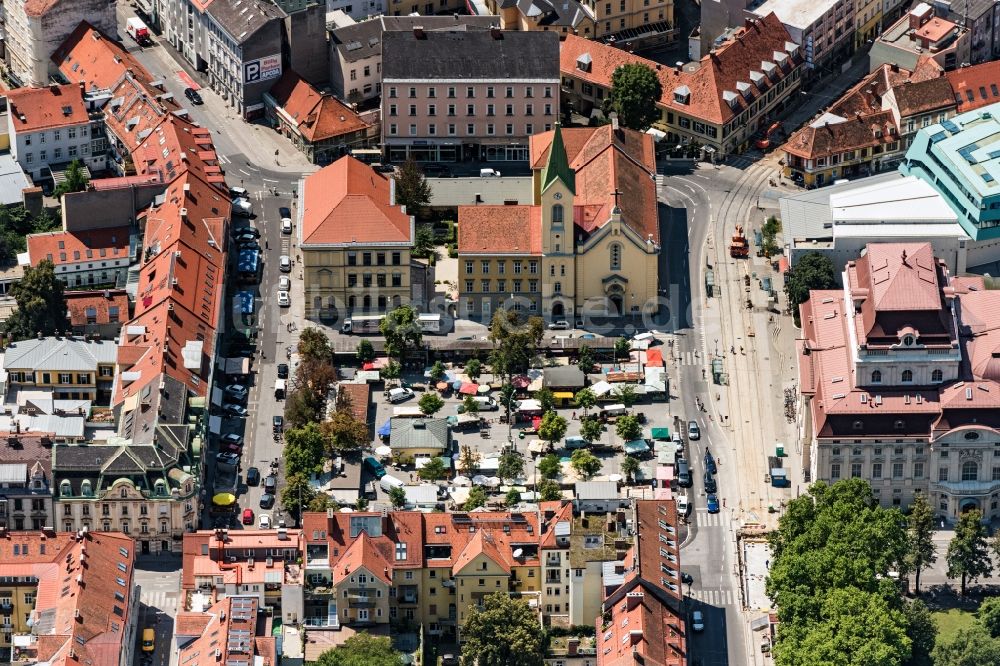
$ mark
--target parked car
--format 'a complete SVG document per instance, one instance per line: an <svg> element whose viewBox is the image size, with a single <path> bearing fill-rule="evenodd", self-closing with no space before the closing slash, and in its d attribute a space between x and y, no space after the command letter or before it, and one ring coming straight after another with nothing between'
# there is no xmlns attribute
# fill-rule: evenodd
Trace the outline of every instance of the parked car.
<svg viewBox="0 0 1000 666"><path fill-rule="evenodd" d="M198 91L191 87L187 87L184 91L185 97L190 100L193 104L198 105L203 104L203 100Z"/></svg>
<svg viewBox="0 0 1000 666"><path fill-rule="evenodd" d="M717 495L714 493L712 493L707 496L707 509L709 514L719 513L720 509L719 501Z"/></svg>
<svg viewBox="0 0 1000 666"><path fill-rule="evenodd" d="M264 492L270 494L274 494L276 489L276 484L277 478L273 473L264 479Z"/></svg>
<svg viewBox="0 0 1000 666"><path fill-rule="evenodd" d="M279 291L277 298L279 307L290 307L290 296L288 291Z"/></svg>
<svg viewBox="0 0 1000 666"><path fill-rule="evenodd" d="M233 215L234 214L249 217L253 216L253 203L248 199L240 198L236 198L231 201Z"/></svg>
<svg viewBox="0 0 1000 666"><path fill-rule="evenodd" d="M261 236L260 230L252 226L237 227L233 226L233 234L237 236L249 235L258 240ZM247 198L239 196L233 198Z"/></svg>
<svg viewBox="0 0 1000 666"><path fill-rule="evenodd" d="M292 227L291 212L289 208L285 207L278 208L281 222L281 233L290 235L292 232Z"/></svg>
<svg viewBox="0 0 1000 666"><path fill-rule="evenodd" d="M261 514L259 517L259 525L260 529L270 529L271 525L271 520L269 514Z"/></svg>
<svg viewBox="0 0 1000 666"><path fill-rule="evenodd" d="M286 275L279 276L278 291L290 291L291 286L290 277Z"/></svg>
<svg viewBox="0 0 1000 666"><path fill-rule="evenodd" d="M566 330L570 329L570 325L568 321L564 320L558 320L549 324L548 328L551 330Z"/></svg>
<svg viewBox="0 0 1000 666"><path fill-rule="evenodd" d="M363 465L376 479L380 479L387 474L384 467L375 457L369 456L364 459Z"/></svg>
<svg viewBox="0 0 1000 666"><path fill-rule="evenodd" d="M227 445L237 445L242 447L244 442L244 438L240 435L235 433L228 433L220 438L220 443Z"/></svg>
<svg viewBox="0 0 1000 666"><path fill-rule="evenodd" d="M406 401L414 397L414 392L408 388L394 388L389 390L388 398L390 403L398 403Z"/></svg>
<svg viewBox="0 0 1000 666"><path fill-rule="evenodd" d="M269 509L274 506L275 498L273 494L269 493L266 493L261 496L259 503L260 508L265 509Z"/></svg>
<svg viewBox="0 0 1000 666"><path fill-rule="evenodd" d="M687 460L683 458L677 460L677 478L679 486L687 488L692 486L692 477L689 464Z"/></svg>
<svg viewBox="0 0 1000 666"><path fill-rule="evenodd" d="M277 433L281 433L283 430L283 416L279 415L275 415L272 420L273 428L273 432Z"/></svg>
<svg viewBox="0 0 1000 666"><path fill-rule="evenodd" d="M287 273L291 272L291 258L287 255L281 255L279 259L279 271Z"/></svg>
<svg viewBox="0 0 1000 666"><path fill-rule="evenodd" d="M227 403L222 406L223 412L229 416L242 417L246 417L248 414L248 410L244 406L234 403Z"/></svg>
<svg viewBox="0 0 1000 666"><path fill-rule="evenodd" d="M691 440L700 440L700 429L696 421L689 421L688 426L688 438Z"/></svg>
<svg viewBox="0 0 1000 666"><path fill-rule="evenodd" d="M254 511L250 508L246 508L242 514L242 525L253 525L254 521Z"/></svg>
<svg viewBox="0 0 1000 666"><path fill-rule="evenodd" d="M717 485L716 481L714 477L710 472L706 471L704 475L704 485L706 493L717 493Z"/></svg>
<svg viewBox="0 0 1000 666"><path fill-rule="evenodd" d="M676 504L677 512L682 516L686 516L689 514L691 507L687 497L685 494L680 494L676 496Z"/></svg>
<svg viewBox="0 0 1000 666"><path fill-rule="evenodd" d="M234 465L238 464L240 460L240 454L232 452L221 452L216 455L217 462Z"/></svg>
<svg viewBox="0 0 1000 666"><path fill-rule="evenodd" d="M278 378L283 379L288 379L289 369L288 364L284 363L277 364L277 374Z"/></svg>
<svg viewBox="0 0 1000 666"><path fill-rule="evenodd" d="M261 479L259 469L256 467L249 467L246 473L246 482L248 486L255 486L259 484Z"/></svg>
<svg viewBox="0 0 1000 666"><path fill-rule="evenodd" d="M259 236L244 231L237 234L234 239L237 245L241 249L259 249L259 244L258 242Z"/></svg>
<svg viewBox="0 0 1000 666"><path fill-rule="evenodd" d="M713 474L717 473L717 468L715 460L711 453L709 449L706 448L704 456L704 460L706 469L709 473Z"/></svg>
<svg viewBox="0 0 1000 666"><path fill-rule="evenodd" d="M704 617L702 611L698 610L694 610L692 614L692 619L691 623L692 629L696 632L701 632L705 629L704 621Z"/></svg>

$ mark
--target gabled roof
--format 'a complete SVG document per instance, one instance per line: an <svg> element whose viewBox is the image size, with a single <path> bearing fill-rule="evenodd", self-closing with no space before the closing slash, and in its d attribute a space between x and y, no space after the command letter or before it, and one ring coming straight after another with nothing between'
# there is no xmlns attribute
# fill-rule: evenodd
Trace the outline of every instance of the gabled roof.
<svg viewBox="0 0 1000 666"><path fill-rule="evenodd" d="M945 76L951 85L955 100L958 105L957 112L962 113L1000 102L1000 61L995 60L985 63L961 68L946 72Z"/></svg>
<svg viewBox="0 0 1000 666"><path fill-rule="evenodd" d="M74 84L52 85L40 88L19 88L5 92L8 101L11 124L15 132L32 132L86 124L90 122L90 117L85 104L80 86Z"/></svg>
<svg viewBox="0 0 1000 666"><path fill-rule="evenodd" d="M373 544L371 538L367 532L362 532L359 536L348 548L336 563L332 570L334 582L338 583L351 576L359 569L363 568L369 573L388 585L392 582L390 563Z"/></svg>
<svg viewBox="0 0 1000 666"><path fill-rule="evenodd" d="M458 217L461 222L458 235L458 253L507 254L537 256L542 255L541 224L541 210L539 206L523 205L514 206L494 205L485 206L458 206Z"/></svg>
<svg viewBox="0 0 1000 666"><path fill-rule="evenodd" d="M293 70L286 70L282 76L269 93L275 100L282 111L295 122L298 130L307 142L317 142L368 129L369 125L354 111L338 100L330 95L322 93L301 78Z"/></svg>
<svg viewBox="0 0 1000 666"><path fill-rule="evenodd" d="M54 371L96 371L98 364L111 364L115 362L117 350L114 342L101 340L47 337L42 339L29 339L9 344L3 354L3 366L5 370Z"/></svg>
<svg viewBox="0 0 1000 666"><path fill-rule="evenodd" d="M75 232L59 231L32 234L27 237L27 243L29 258L33 266L44 260L49 260L56 266L114 259L129 260L130 228L126 227L101 228Z"/></svg>
<svg viewBox="0 0 1000 666"><path fill-rule="evenodd" d="M71 324L76 327L84 327L88 325L89 318L92 316L96 319L95 324L100 325L116 322L123 322L129 318L129 299L126 290L107 290L105 291L70 291L65 294ZM115 317L110 316L113 308L117 308Z"/></svg>
<svg viewBox="0 0 1000 666"><path fill-rule="evenodd" d="M453 572L458 575L461 571L482 554L502 568L505 572L510 573L511 569L509 557L504 557L496 541L501 538L499 533L488 533L484 530L477 530L474 535L462 550L457 558L453 567Z"/></svg>
<svg viewBox="0 0 1000 666"><path fill-rule="evenodd" d="M301 244L305 246L380 243L411 244L414 240L413 220L401 207L392 203L393 184L383 175L374 171L371 167L350 156L344 157L305 178L302 208Z"/></svg>
<svg viewBox="0 0 1000 666"><path fill-rule="evenodd" d="M287 15L278 5L264 0L210 0L206 5L206 11L225 32L238 44L243 44L256 34L260 30L272 22L284 19Z"/></svg>

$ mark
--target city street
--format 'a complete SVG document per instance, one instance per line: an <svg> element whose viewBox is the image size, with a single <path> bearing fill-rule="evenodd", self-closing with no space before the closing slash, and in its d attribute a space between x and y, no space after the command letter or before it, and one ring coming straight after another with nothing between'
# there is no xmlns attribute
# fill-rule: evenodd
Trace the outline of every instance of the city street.
<svg viewBox="0 0 1000 666"><path fill-rule="evenodd" d="M155 628L155 650L152 654L152 666L176 666L176 654L171 648L175 616L180 609L180 588L181 566L180 557L173 555L137 556L133 582L140 587L140 598L137 636L141 644L143 628ZM136 648L134 664L138 666L142 664L144 654L140 646Z"/></svg>

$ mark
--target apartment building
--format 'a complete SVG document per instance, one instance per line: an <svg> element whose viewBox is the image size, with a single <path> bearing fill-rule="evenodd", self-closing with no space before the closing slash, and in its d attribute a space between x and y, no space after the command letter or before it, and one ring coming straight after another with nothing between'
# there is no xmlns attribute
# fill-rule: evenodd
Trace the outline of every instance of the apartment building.
<svg viewBox="0 0 1000 666"><path fill-rule="evenodd" d="M6 92L8 106L7 123L12 156L36 183L57 184L63 180L66 168L74 160L79 160L89 173L103 171L107 164L100 111L97 100L75 84L31 88L21 88Z"/></svg>
<svg viewBox="0 0 1000 666"><path fill-rule="evenodd" d="M40 390L51 391L57 398L75 400L87 400L108 403L114 378L117 358L117 347L113 342L69 337L50 337L9 343L0 358L4 390Z"/></svg>
<svg viewBox="0 0 1000 666"><path fill-rule="evenodd" d="M0 478L4 479L0 485L0 528L19 531L51 529L59 524L53 506L52 459L52 436L21 433L16 431L6 433L2 444L3 462L0 466ZM0 650L9 646L0 641Z"/></svg>
<svg viewBox="0 0 1000 666"><path fill-rule="evenodd" d="M535 135L530 142L535 201L530 205L492 205L460 206L458 210L459 307L463 315L489 322L496 309L509 308L554 319L593 316L618 316L657 312L658 270L660 243L655 187L655 160L652 136L610 125L597 128L562 128L557 124L553 131Z"/></svg>
<svg viewBox="0 0 1000 666"><path fill-rule="evenodd" d="M674 23L674 0L570 0L566 2L552 2L548 0L532 0L528 2L515 2L511 0L486 0L481 6L490 13L499 17L503 30L528 31L548 31L604 40L626 41L636 47L649 47L675 41L678 31Z"/></svg>
<svg viewBox="0 0 1000 666"><path fill-rule="evenodd" d="M883 64L895 64L908 69L915 69L920 61L928 58L933 59L943 70L951 70L970 62L972 41L971 31L960 21L954 22L942 17L935 16L932 8L927 3L920 3L884 31L875 40L868 54L870 67L873 71Z"/></svg>
<svg viewBox="0 0 1000 666"><path fill-rule="evenodd" d="M883 16L883 0L855 0L854 16L855 14L855 25L854 48L859 49L863 48L865 44L876 39L881 31Z"/></svg>
<svg viewBox="0 0 1000 666"><path fill-rule="evenodd" d="M228 596L215 602L205 610L178 612L174 627L174 639L178 649L178 662L187 666L213 666L218 663L231 664L261 663L266 666L278 665L277 647L278 639L272 634L274 627L273 617L266 613L256 597Z"/></svg>
<svg viewBox="0 0 1000 666"><path fill-rule="evenodd" d="M969 58L958 62L959 66L980 64L1000 58L1000 5L989 0L970 0L960 3L934 3L936 14L949 21L967 28L971 32Z"/></svg>
<svg viewBox="0 0 1000 666"><path fill-rule="evenodd" d="M96 293L91 291L69 291L65 292L71 328L74 335L99 337L109 341L119 335L122 323L129 319L130 305L127 291L122 290L104 290Z"/></svg>
<svg viewBox="0 0 1000 666"><path fill-rule="evenodd" d="M953 89L958 113L962 113L1000 102L1000 62L995 61L986 63L959 68L945 73Z"/></svg>
<svg viewBox="0 0 1000 666"><path fill-rule="evenodd" d="M28 235L28 259L31 266L37 266L42 260L54 263L56 277L68 288L86 288L97 289L117 287L124 287L130 263L133 259L131 248L131 231L128 226L106 229L93 229L76 232L62 231Z"/></svg>
<svg viewBox="0 0 1000 666"><path fill-rule="evenodd" d="M4 628L0 635L0 657L14 663L43 664L50 666L69 666L86 663L114 666L132 666L137 641L139 590L133 583L134 543L122 534L86 532L64 533L47 529L27 532L3 530L0 534L0 607Z"/></svg>
<svg viewBox="0 0 1000 666"><path fill-rule="evenodd" d="M47 85L54 70L50 57L82 21L86 22L103 32L114 35L117 29L116 14L116 0L3 0L0 13L3 37L3 63L7 73L18 86L41 87Z"/></svg>
<svg viewBox="0 0 1000 666"><path fill-rule="evenodd" d="M768 0L748 12L762 19L773 12L787 29L789 40L801 46L805 71L802 76L813 76L813 69L833 67L853 51L857 34L871 25L871 19L865 20L863 13L859 24L856 14L858 7L872 11L876 11L873 3L868 0Z"/></svg>
<svg viewBox="0 0 1000 666"><path fill-rule="evenodd" d="M411 32L395 31L382 34L383 63L382 136L384 153L391 162L402 162L410 158L419 161L450 162L472 159L490 162L523 161L528 158L528 138L537 132L549 130L558 119L560 108L558 64L559 37L554 34L531 32L505 32L496 27L488 31L427 31L417 26Z"/></svg>
<svg viewBox="0 0 1000 666"><path fill-rule="evenodd" d="M663 93L658 105L662 116L653 126L666 134L665 143L704 147L706 158L719 157L743 151L750 146L753 138L767 127L799 89L803 60L800 47L791 41L788 32L775 14L758 19L751 19L709 55L704 56L695 67L667 67L608 45L574 36L565 36L560 47L560 66L563 98L584 115L601 108L610 93L612 73L618 66L628 63L643 64L656 71Z"/></svg>
<svg viewBox="0 0 1000 666"><path fill-rule="evenodd" d="M395 181L352 157L347 156L303 179L298 190L301 204L297 209L296 231L302 256L306 319L329 319L352 312L385 312L394 307L412 301L411 278L411 253L415 239L415 220L394 199Z"/></svg>
<svg viewBox="0 0 1000 666"><path fill-rule="evenodd" d="M346 25L332 25L329 34L330 81L333 94L343 101L358 104L380 97L382 90L382 35L387 31L411 31L417 26L426 31L441 30L487 30L500 24L496 16L469 16L456 14L452 16L391 16L383 15L357 22L345 21ZM356 8L360 3L354 2Z"/></svg>
<svg viewBox="0 0 1000 666"><path fill-rule="evenodd" d="M841 178L855 178L897 167L919 130L955 115L955 101L952 86L936 62L924 58L913 72L887 63L865 77L819 117L791 135L781 148L785 155L785 175L808 186L821 186L830 184Z"/></svg>
<svg viewBox="0 0 1000 666"><path fill-rule="evenodd" d="M969 509L980 509L988 521L1000 516L1000 475L995 418L1000 401L1000 385L995 364L997 292L985 289L982 277L952 277L942 262L935 260L929 243L869 244L862 256L847 265L843 275L844 290L814 291L801 307L803 334L797 348L804 407L811 418L805 444L812 452L811 478L831 482L855 476L868 480L882 505L906 507L916 493L925 493L937 513L950 522Z"/></svg>
<svg viewBox="0 0 1000 666"><path fill-rule="evenodd" d="M577 0L568 0L562 3L545 0L532 0L528 2L516 2L512 0L486 0L481 3L471 3L474 9L480 9L484 14L498 18L501 29L515 31L551 31L563 34L576 34L589 38L595 35L594 13L586 4ZM664 6L659 13L666 15L667 10ZM670 7L672 13L672 3Z"/></svg>

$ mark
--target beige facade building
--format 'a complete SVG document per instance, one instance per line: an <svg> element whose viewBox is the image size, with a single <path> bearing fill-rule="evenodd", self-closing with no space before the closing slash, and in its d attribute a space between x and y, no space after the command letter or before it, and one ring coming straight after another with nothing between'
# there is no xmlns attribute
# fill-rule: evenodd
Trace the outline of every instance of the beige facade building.
<svg viewBox="0 0 1000 666"><path fill-rule="evenodd" d="M601 315L637 315L656 312L660 245L655 183L655 161L652 136L611 126L563 129L557 125L555 130L531 137L531 155L534 183L534 204L518 206L463 206L459 208L459 276L460 310L464 315L487 320L501 307L557 319Z"/></svg>
<svg viewBox="0 0 1000 666"><path fill-rule="evenodd" d="M411 252L415 238L415 219L395 202L395 182L352 157L346 155L333 164L305 178L300 184L297 230L301 252L305 295L305 314L307 319L332 318L338 313L384 312L401 304L411 302Z"/></svg>

